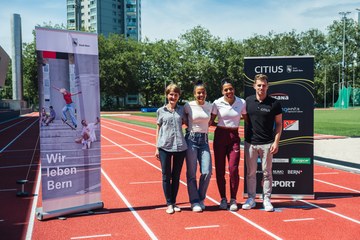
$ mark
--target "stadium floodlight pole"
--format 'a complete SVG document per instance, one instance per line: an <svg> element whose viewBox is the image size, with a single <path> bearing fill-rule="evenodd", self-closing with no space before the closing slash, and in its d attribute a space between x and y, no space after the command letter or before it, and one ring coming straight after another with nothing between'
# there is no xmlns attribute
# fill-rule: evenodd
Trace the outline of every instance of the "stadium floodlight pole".
<svg viewBox="0 0 360 240"><path fill-rule="evenodd" d="M342 44L343 46L342 63L342 81L341 86L344 87L345 81L345 34L346 18L347 20L346 15L347 15L351 13L350 11L346 12L340 12L338 13L342 16L343 26L343 40Z"/></svg>

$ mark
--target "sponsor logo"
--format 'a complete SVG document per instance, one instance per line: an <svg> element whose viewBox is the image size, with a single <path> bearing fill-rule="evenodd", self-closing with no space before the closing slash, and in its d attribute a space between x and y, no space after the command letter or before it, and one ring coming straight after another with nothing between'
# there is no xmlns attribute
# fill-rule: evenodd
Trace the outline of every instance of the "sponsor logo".
<svg viewBox="0 0 360 240"><path fill-rule="evenodd" d="M287 65L286 68L287 73L291 73L292 71L292 65Z"/></svg>
<svg viewBox="0 0 360 240"><path fill-rule="evenodd" d="M291 65L287 65L286 68L287 73L302 72L303 72L303 69L301 69L297 67Z"/></svg>
<svg viewBox="0 0 360 240"><path fill-rule="evenodd" d="M80 47L90 47L90 45L89 44L79 43L79 40L76 38L72 38L72 44L77 47L79 46Z"/></svg>
<svg viewBox="0 0 360 240"><path fill-rule="evenodd" d="M287 170L287 174L290 175L298 175L302 174L303 171L301 170Z"/></svg>
<svg viewBox="0 0 360 240"><path fill-rule="evenodd" d="M72 38L72 41L73 45L77 46L78 44L78 39L76 38Z"/></svg>
<svg viewBox="0 0 360 240"><path fill-rule="evenodd" d="M311 164L311 158L299 157L301 158L297 157L293 157L295 158L291 158L291 164Z"/></svg>
<svg viewBox="0 0 360 240"><path fill-rule="evenodd" d="M291 188L295 187L295 182L297 181L273 181L272 186L273 187L289 188Z"/></svg>
<svg viewBox="0 0 360 240"><path fill-rule="evenodd" d="M287 94L283 93L275 93L268 95L278 100L284 101L288 101L289 100L289 96Z"/></svg>
<svg viewBox="0 0 360 240"><path fill-rule="evenodd" d="M273 158L272 161L274 163L289 163L289 159L287 158Z"/></svg>
<svg viewBox="0 0 360 240"><path fill-rule="evenodd" d="M272 173L273 171L273 175L284 175L284 170L273 170Z"/></svg>
<svg viewBox="0 0 360 240"><path fill-rule="evenodd" d="M256 73L265 73L263 74L270 73L283 73L284 69L283 70L283 66L279 65L280 66L256 66L254 69Z"/></svg>
<svg viewBox="0 0 360 240"><path fill-rule="evenodd" d="M283 123L283 130L288 131L298 131L299 129L299 120L284 120Z"/></svg>
<svg viewBox="0 0 360 240"><path fill-rule="evenodd" d="M282 110L284 113L303 113L303 111L298 107L283 107Z"/></svg>

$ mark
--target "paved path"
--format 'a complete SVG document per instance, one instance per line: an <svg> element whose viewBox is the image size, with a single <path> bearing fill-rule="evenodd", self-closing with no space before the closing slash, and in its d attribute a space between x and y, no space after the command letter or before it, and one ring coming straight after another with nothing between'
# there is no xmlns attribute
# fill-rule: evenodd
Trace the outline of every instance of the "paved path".
<svg viewBox="0 0 360 240"><path fill-rule="evenodd" d="M339 165L342 169L354 172L360 173L360 137L355 138L342 138L336 139L330 138L326 138L319 140L314 140L314 150L315 160L319 160L316 163L328 165L331 167L334 163L334 167L337 168L335 165Z"/></svg>

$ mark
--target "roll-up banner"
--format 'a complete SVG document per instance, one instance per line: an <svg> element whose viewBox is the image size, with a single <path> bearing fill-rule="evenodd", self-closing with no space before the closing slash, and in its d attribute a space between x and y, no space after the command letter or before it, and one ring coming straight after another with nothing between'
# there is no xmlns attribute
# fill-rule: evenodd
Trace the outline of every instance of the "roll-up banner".
<svg viewBox="0 0 360 240"><path fill-rule="evenodd" d="M269 81L268 95L279 100L282 106L283 118L283 129L280 142L279 152L273 156L273 172L272 196L282 198L293 198L314 199L313 145L314 99L313 93L314 85L314 56L304 56L286 57L247 57L244 59L245 85L245 97L255 94L253 86L254 78L256 74L267 74ZM257 194L262 194L262 185L261 187L262 173L260 159L258 160L257 183ZM244 196L247 196L246 181L245 179Z"/></svg>
<svg viewBox="0 0 360 240"><path fill-rule="evenodd" d="M36 43L39 85L40 139L41 172L42 192L42 207L38 208L36 215L39 220L81 212L104 207L101 198L101 161L100 138L100 109L98 43L96 34L69 31L44 28L36 28Z"/></svg>

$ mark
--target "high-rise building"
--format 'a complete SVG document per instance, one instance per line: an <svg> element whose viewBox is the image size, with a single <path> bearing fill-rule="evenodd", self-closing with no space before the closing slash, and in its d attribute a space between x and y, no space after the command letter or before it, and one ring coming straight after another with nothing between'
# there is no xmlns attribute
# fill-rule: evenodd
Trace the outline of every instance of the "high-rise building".
<svg viewBox="0 0 360 240"><path fill-rule="evenodd" d="M71 30L83 30L93 32L107 36L111 33L122 34L127 38L131 38L140 41L141 39L141 0L67 0L67 28Z"/></svg>

